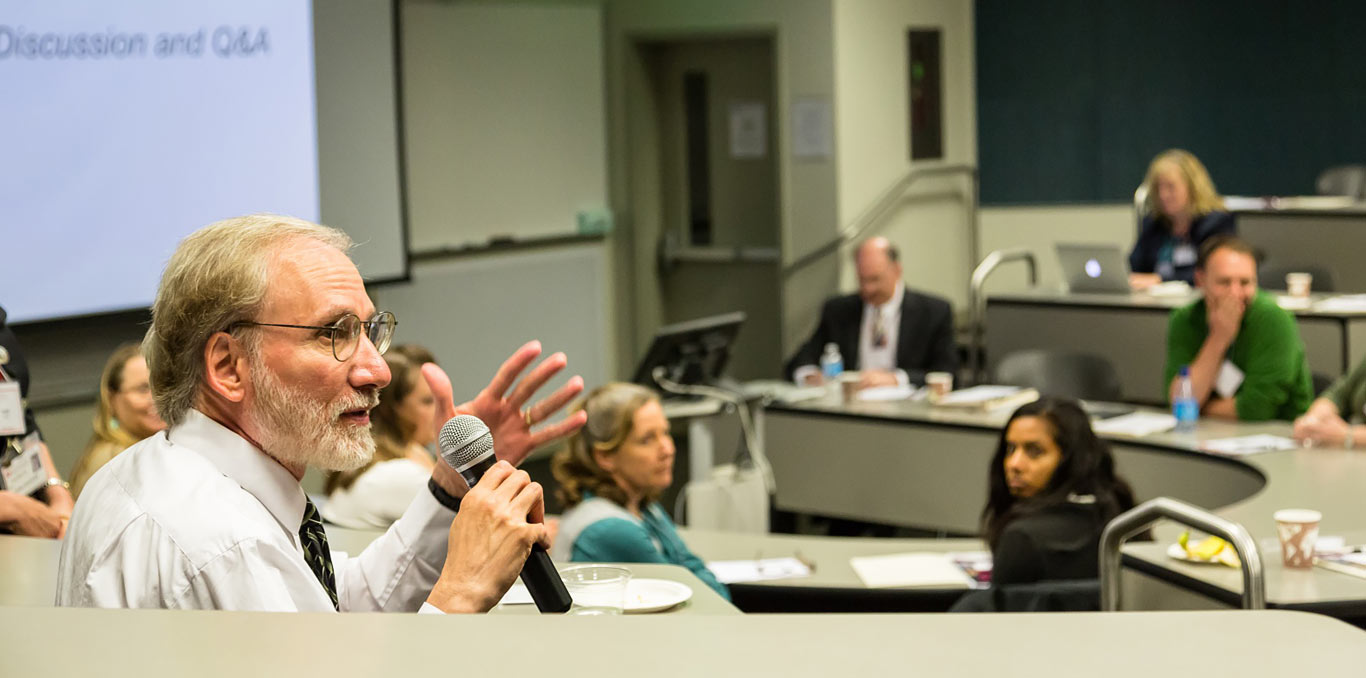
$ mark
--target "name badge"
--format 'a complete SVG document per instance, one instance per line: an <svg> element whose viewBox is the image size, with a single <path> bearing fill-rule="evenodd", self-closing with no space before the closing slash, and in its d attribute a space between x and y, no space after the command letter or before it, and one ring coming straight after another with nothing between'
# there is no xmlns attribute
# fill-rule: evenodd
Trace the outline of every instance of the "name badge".
<svg viewBox="0 0 1366 678"><path fill-rule="evenodd" d="M0 385L0 436L24 435L26 429L25 425L24 410L20 390L20 384L16 381L2 381Z"/></svg>
<svg viewBox="0 0 1366 678"><path fill-rule="evenodd" d="M1244 372L1226 359L1221 366L1216 379L1215 390L1222 398L1231 398L1235 396L1245 377Z"/></svg>
<svg viewBox="0 0 1366 678"><path fill-rule="evenodd" d="M5 489L23 495L32 494L45 485L48 476L42 464L41 452L41 442L36 432L24 438L22 451L0 467L0 474L3 478Z"/></svg>
<svg viewBox="0 0 1366 678"><path fill-rule="evenodd" d="M1174 266L1189 266L1195 264L1198 257L1197 252L1193 245L1187 244L1183 244L1175 246L1172 253L1172 262Z"/></svg>

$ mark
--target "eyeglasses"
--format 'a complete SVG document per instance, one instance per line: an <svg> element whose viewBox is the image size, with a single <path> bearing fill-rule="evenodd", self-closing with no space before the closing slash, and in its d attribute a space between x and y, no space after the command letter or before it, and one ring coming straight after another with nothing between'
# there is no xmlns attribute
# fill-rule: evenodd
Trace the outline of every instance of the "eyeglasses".
<svg viewBox="0 0 1366 678"><path fill-rule="evenodd" d="M228 327L228 331L240 326L277 327L316 330L321 334L325 332L330 335L332 352L336 360L343 362L349 359L355 353L362 330L379 354L383 355L389 347L397 324L396 317L391 313L386 311L378 313L370 320L362 321L355 314L347 313L330 326L314 326L244 321L234 322Z"/></svg>

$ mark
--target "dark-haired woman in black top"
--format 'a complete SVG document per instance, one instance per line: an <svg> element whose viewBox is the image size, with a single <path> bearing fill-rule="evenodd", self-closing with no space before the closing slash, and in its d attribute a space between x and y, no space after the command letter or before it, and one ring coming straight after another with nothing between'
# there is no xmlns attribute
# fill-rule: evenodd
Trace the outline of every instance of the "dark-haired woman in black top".
<svg viewBox="0 0 1366 678"><path fill-rule="evenodd" d="M982 532L993 553L992 587L1052 580L1095 579L1098 575L1098 551L1100 534L1109 520L1134 505L1133 493L1126 482L1114 473L1114 460L1107 444L1093 433L1088 416L1076 402L1066 399L1047 397L1016 409L1003 430L989 469L989 497L982 515Z"/></svg>

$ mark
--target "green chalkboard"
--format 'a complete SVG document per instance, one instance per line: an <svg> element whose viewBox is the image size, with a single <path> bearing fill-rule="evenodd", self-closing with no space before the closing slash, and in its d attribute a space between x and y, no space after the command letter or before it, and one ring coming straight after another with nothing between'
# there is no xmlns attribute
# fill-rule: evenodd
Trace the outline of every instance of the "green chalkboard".
<svg viewBox="0 0 1366 678"><path fill-rule="evenodd" d="M1317 173L1333 164L1366 163L1366 1L1208 0L1046 0L1034 1L976 0L976 48L981 203L988 205L1129 202L1151 158L1163 149L1181 146L1204 161L1222 194L1253 195L1313 194Z"/></svg>

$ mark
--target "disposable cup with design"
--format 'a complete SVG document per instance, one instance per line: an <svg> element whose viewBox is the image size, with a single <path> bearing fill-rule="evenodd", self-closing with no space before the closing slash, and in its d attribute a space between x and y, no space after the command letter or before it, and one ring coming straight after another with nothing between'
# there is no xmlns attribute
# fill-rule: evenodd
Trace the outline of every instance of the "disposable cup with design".
<svg viewBox="0 0 1366 678"><path fill-rule="evenodd" d="M1313 277L1311 273L1303 272L1292 272L1286 274L1286 287L1289 295L1295 297L1309 297L1311 290Z"/></svg>
<svg viewBox="0 0 1366 678"><path fill-rule="evenodd" d="M1322 516L1320 512L1308 509L1284 509L1274 513L1274 517L1282 553L1284 566L1288 568L1307 568L1313 566L1313 555Z"/></svg>
<svg viewBox="0 0 1366 678"><path fill-rule="evenodd" d="M931 372L926 374L925 381L928 388L928 396L931 402L935 402L953 390L953 374L949 372Z"/></svg>
<svg viewBox="0 0 1366 678"><path fill-rule="evenodd" d="M572 607L567 614L585 616L619 615L623 613L631 571L621 567L601 565L582 565L561 569L560 574L573 601Z"/></svg>
<svg viewBox="0 0 1366 678"><path fill-rule="evenodd" d="M839 390L843 403L849 403L854 402L857 398L861 376L858 371L845 371L838 376Z"/></svg>

